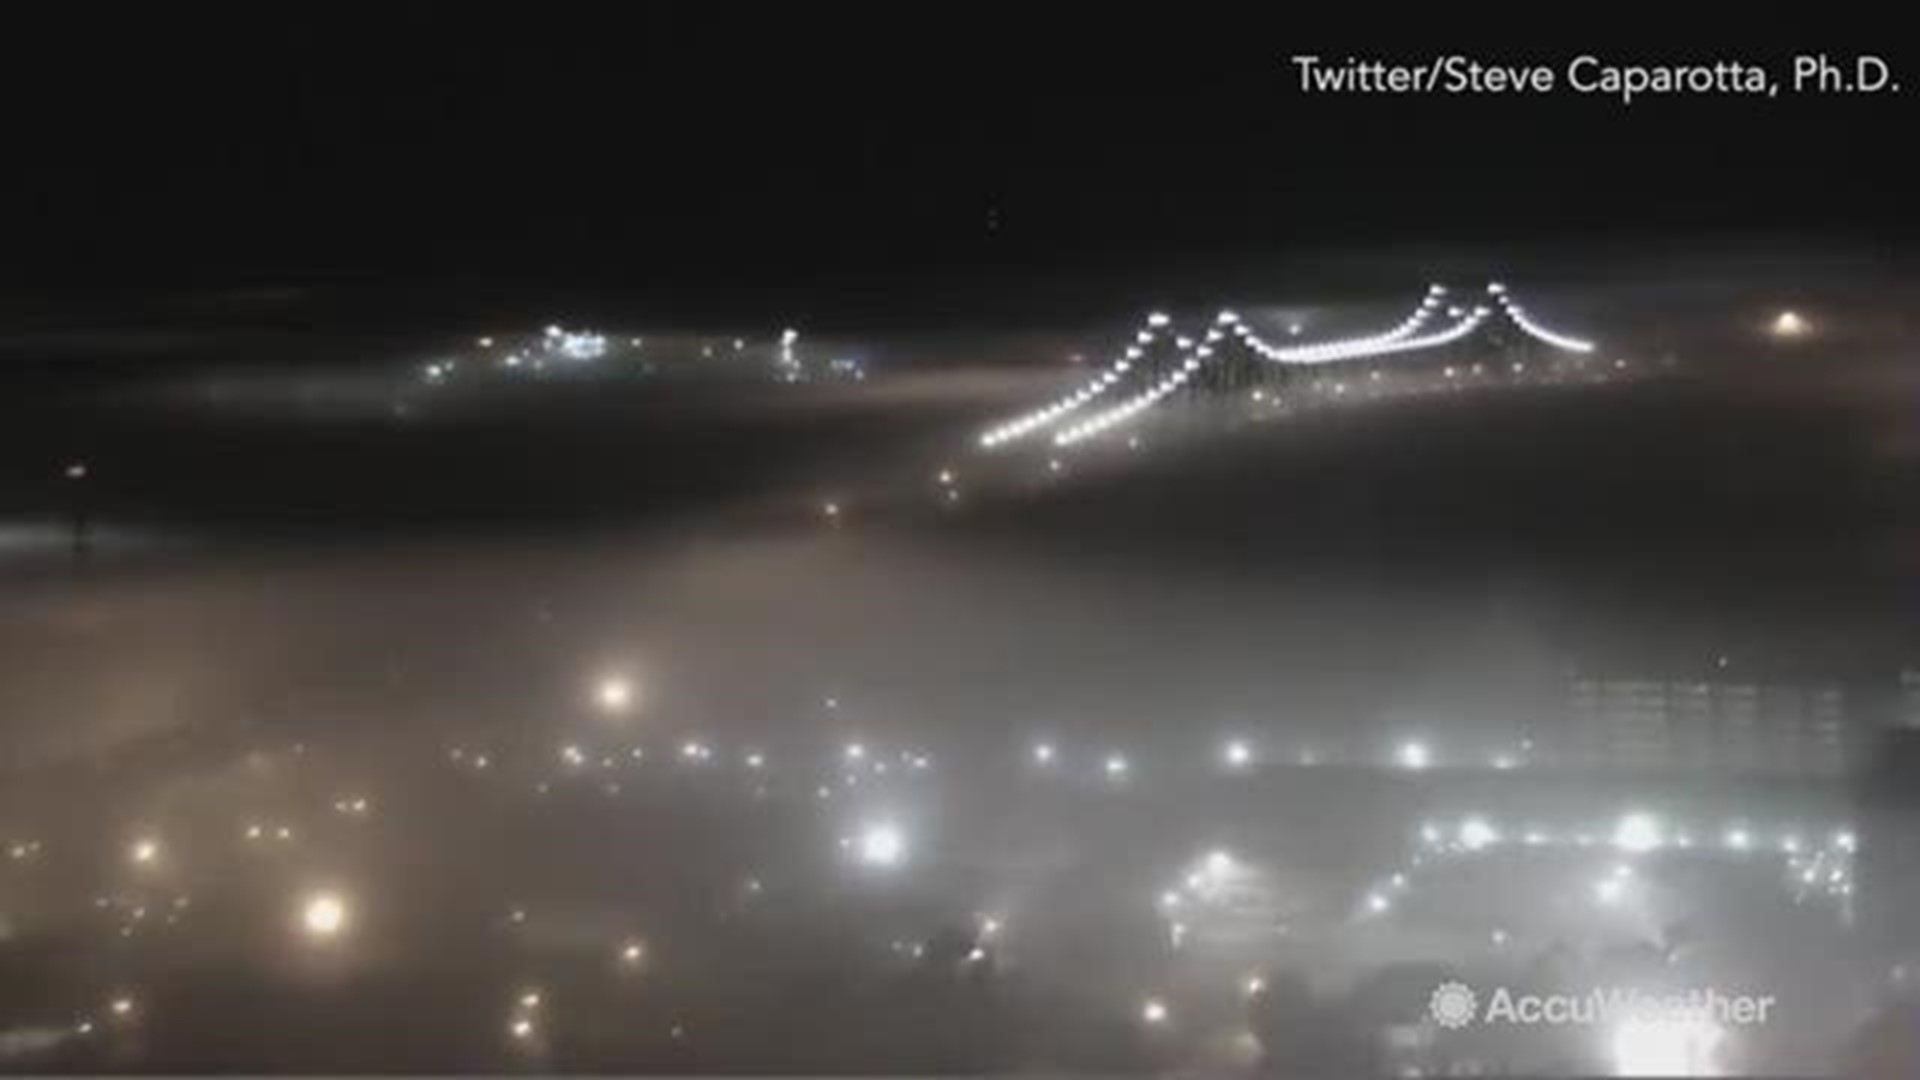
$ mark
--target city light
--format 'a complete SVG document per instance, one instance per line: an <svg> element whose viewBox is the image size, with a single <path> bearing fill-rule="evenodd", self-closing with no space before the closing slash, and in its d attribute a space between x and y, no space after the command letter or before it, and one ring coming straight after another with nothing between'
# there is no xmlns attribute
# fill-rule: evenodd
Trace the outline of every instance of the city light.
<svg viewBox="0 0 1920 1080"><path fill-rule="evenodd" d="M906 837L898 826L885 822L876 822L863 827L859 834L856 847L859 859L865 865L881 868L890 868L902 863L906 853Z"/></svg>
<svg viewBox="0 0 1920 1080"><path fill-rule="evenodd" d="M1775 316L1769 327L1771 335L1777 339L1789 340L1803 337L1810 333L1811 325L1803 316L1792 310L1782 310Z"/></svg>
<svg viewBox="0 0 1920 1080"><path fill-rule="evenodd" d="M338 894L330 891L312 894L305 898L300 908L300 924L307 937L318 940L330 940L341 934L348 925L349 911L346 901Z"/></svg>
<svg viewBox="0 0 1920 1080"><path fill-rule="evenodd" d="M618 712L625 711L631 703L633 696L633 686L627 678L619 676L608 676L601 679L595 690L595 699L600 708L609 712Z"/></svg>
<svg viewBox="0 0 1920 1080"><path fill-rule="evenodd" d="M1424 742L1416 741L1406 741L1397 748L1395 755L1396 762L1401 768L1414 771L1423 770L1430 766L1432 758L1430 750Z"/></svg>
<svg viewBox="0 0 1920 1080"><path fill-rule="evenodd" d="M1623 1077L1685 1077L1718 1075L1722 1066L1720 1055L1727 1034L1720 1026L1703 1017L1634 1016L1620 1022L1610 1041L1615 1075Z"/></svg>
<svg viewBox="0 0 1920 1080"><path fill-rule="evenodd" d="M1499 842L1501 834L1483 818L1475 817L1466 820L1460 825L1459 839L1462 846L1470 851L1477 851Z"/></svg>
<svg viewBox="0 0 1920 1080"><path fill-rule="evenodd" d="M1665 833L1662 823L1653 815L1643 812L1634 812L1623 817L1616 827L1613 838L1614 845L1624 851L1635 853L1644 853L1658 849L1663 845Z"/></svg>

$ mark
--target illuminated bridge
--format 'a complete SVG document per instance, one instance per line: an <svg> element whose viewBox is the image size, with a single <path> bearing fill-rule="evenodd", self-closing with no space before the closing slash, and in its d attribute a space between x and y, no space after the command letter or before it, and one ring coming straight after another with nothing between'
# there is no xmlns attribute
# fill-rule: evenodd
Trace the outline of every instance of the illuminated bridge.
<svg viewBox="0 0 1920 1080"><path fill-rule="evenodd" d="M1128 423L1181 390L1204 392L1239 389L1276 373L1409 354L1432 353L1501 328L1511 328L1554 350L1578 354L1592 353L1595 343L1555 331L1534 320L1501 283L1494 282L1469 304L1450 297L1446 286L1433 285L1412 312L1391 328L1369 335L1312 342L1276 343L1267 339L1233 311L1221 311L1204 330L1194 334L1181 333L1165 313L1150 314L1121 353L1091 379L1071 393L1040 408L994 426L979 437L979 446L989 450L1046 434L1054 446L1071 447Z"/></svg>

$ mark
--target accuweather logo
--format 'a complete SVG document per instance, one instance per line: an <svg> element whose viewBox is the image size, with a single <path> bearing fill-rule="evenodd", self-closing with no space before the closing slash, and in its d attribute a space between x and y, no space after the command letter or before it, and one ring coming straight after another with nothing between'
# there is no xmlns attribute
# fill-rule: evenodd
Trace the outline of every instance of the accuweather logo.
<svg viewBox="0 0 1920 1080"><path fill-rule="evenodd" d="M1457 981L1448 981L1437 986L1430 997L1429 1009L1433 1019L1440 1027L1451 1030L1463 1028L1473 1022L1478 1012L1477 996L1471 988Z"/></svg>
<svg viewBox="0 0 1920 1080"><path fill-rule="evenodd" d="M1515 992L1504 986L1493 989L1482 1005L1480 995L1464 983L1451 980L1438 985L1429 998L1429 1012L1435 1024L1446 1030L1459 1030L1471 1024L1533 1026L1648 1024L1710 1024L1719 1027L1743 1027L1767 1024L1778 1002L1774 996L1731 993L1709 987L1657 993L1636 988L1598 987L1583 994L1543 994Z"/></svg>

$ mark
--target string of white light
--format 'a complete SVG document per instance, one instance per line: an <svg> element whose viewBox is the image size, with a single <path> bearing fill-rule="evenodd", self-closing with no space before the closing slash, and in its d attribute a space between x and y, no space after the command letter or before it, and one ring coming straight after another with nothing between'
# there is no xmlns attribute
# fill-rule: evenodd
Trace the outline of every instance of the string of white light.
<svg viewBox="0 0 1920 1080"><path fill-rule="evenodd" d="M1157 339L1154 331L1169 325L1170 319L1164 313L1151 313L1134 336L1133 343L1098 375L1076 391L1044 407L994 427L980 437L980 446L990 449L1032 433L1079 409L1120 381L1145 354L1145 349Z"/></svg>
<svg viewBox="0 0 1920 1080"><path fill-rule="evenodd" d="M1315 365L1348 360L1371 358L1438 347L1460 340L1476 331L1492 313L1487 307L1477 307L1471 310L1452 308L1447 313L1454 321L1438 330L1422 334L1413 333L1427 320L1410 320L1402 325L1411 328L1392 337L1384 335L1348 341L1256 352L1272 362L1296 365Z"/></svg>
<svg viewBox="0 0 1920 1080"><path fill-rule="evenodd" d="M1493 314L1491 307L1445 307L1446 287L1435 283L1412 313L1389 330L1359 337L1285 346L1264 339L1231 310L1220 312L1198 346L1181 336L1174 339L1184 359L1179 367L1125 401L1056 433L1053 443L1068 447L1100 434L1136 416L1186 384L1226 340L1233 339L1266 361L1288 365L1314 365L1373 358L1440 347L1462 340L1481 328ZM1076 393L986 432L981 438L981 446L992 448L1050 426L1080 409L1118 384L1156 339L1153 331L1169 326L1168 316L1155 312L1124 355ZM1558 349L1585 354L1596 348L1593 342L1561 334L1533 321L1497 281L1486 287L1501 312L1528 335ZM1432 331L1427 327L1443 314L1452 321Z"/></svg>
<svg viewBox="0 0 1920 1080"><path fill-rule="evenodd" d="M1495 282L1487 284L1487 293L1493 297L1505 315L1526 334L1553 347L1566 351L1585 354L1593 351L1596 347L1594 342L1558 333L1532 320L1521 306L1513 301L1503 284Z"/></svg>
<svg viewBox="0 0 1920 1080"><path fill-rule="evenodd" d="M1474 333L1492 313L1483 306L1466 312L1456 308L1448 311L1455 321L1441 329L1425 334L1415 334L1432 316L1442 291L1435 287L1416 313L1389 332L1365 337L1287 348L1255 348L1255 352L1271 362L1293 365L1309 365L1382 356L1444 346ZM1251 347L1237 314L1222 311L1208 337L1177 370L1127 401L1057 433L1054 445L1069 447L1103 433L1136 416L1185 384L1213 353L1212 344L1227 336L1218 326L1235 326L1234 336Z"/></svg>
<svg viewBox="0 0 1920 1080"><path fill-rule="evenodd" d="M1447 290L1443 285L1433 284L1414 311L1394 327L1384 332L1353 338L1300 345L1278 346L1264 340L1231 311L1223 311L1216 319L1216 325L1231 326L1233 334L1252 350L1267 359L1287 363L1305 363L1326 362L1319 357L1326 356L1336 359L1367 355L1373 350L1402 341L1417 333L1436 315Z"/></svg>
<svg viewBox="0 0 1920 1080"><path fill-rule="evenodd" d="M1152 313L1123 355L1082 388L1042 408L992 428L980 437L980 446L991 449L1044 428L1078 410L1117 384L1156 339L1154 331L1169 326L1171 319L1161 312ZM1219 343L1227 334L1220 327L1229 325L1244 344L1271 359L1287 361L1321 347L1357 350L1353 355L1367 355L1366 350L1391 344L1417 332L1437 310L1446 288L1437 284L1430 287L1420 307L1389 331L1364 337L1304 346L1281 347L1272 345L1252 332L1232 311L1222 311L1204 339L1208 345ZM1170 386L1160 384L1111 411L1131 415L1153 402L1187 382L1184 376Z"/></svg>
<svg viewBox="0 0 1920 1080"><path fill-rule="evenodd" d="M1133 417L1185 385L1214 354L1211 344L1195 344L1185 338L1176 340L1176 347L1184 359L1179 366L1139 394L1080 423L1065 428L1054 437L1054 444L1060 446L1069 446L1097 435Z"/></svg>

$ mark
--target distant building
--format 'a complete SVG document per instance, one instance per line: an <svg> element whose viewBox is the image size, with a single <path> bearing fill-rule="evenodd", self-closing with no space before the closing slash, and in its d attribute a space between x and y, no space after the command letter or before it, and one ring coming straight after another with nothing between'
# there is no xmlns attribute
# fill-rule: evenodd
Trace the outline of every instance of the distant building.
<svg viewBox="0 0 1920 1080"><path fill-rule="evenodd" d="M1795 684L1728 681L1575 676L1568 681L1565 717L1549 751L1564 767L1640 771L1674 770L1781 778L1833 778L1848 772L1854 741L1849 731L1846 694L1838 683Z"/></svg>

